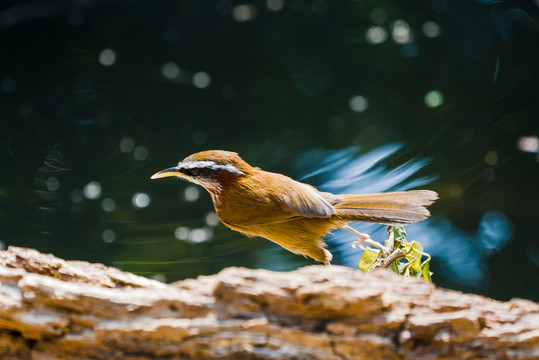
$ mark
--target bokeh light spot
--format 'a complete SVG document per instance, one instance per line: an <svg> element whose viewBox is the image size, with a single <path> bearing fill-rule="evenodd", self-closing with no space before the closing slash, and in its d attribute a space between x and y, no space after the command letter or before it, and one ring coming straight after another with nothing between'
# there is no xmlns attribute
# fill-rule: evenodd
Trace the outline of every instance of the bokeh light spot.
<svg viewBox="0 0 539 360"><path fill-rule="evenodd" d="M189 237L190 230L186 227L177 227L175 230L174 234L177 239L180 240L187 240Z"/></svg>
<svg viewBox="0 0 539 360"><path fill-rule="evenodd" d="M177 64L173 62L167 62L167 63L163 65L161 70L164 77L171 80L175 79L179 76L180 70Z"/></svg>
<svg viewBox="0 0 539 360"><path fill-rule="evenodd" d="M85 198L90 199L98 199L101 195L102 189L100 183L96 181L92 181L90 182L84 186L83 190L83 194Z"/></svg>
<svg viewBox="0 0 539 360"><path fill-rule="evenodd" d="M194 86L201 89L205 88L209 86L211 81L209 74L205 72L198 72L193 75L193 77L192 82Z"/></svg>
<svg viewBox="0 0 539 360"><path fill-rule="evenodd" d="M200 196L200 192L197 186L191 185L190 185L186 187L184 191L184 196L185 200L189 202L193 202L198 200Z"/></svg>
<svg viewBox="0 0 539 360"><path fill-rule="evenodd" d="M379 26L374 26L370 28L369 28L366 34L366 39L368 43L373 44L380 44L386 41L388 37L387 31L383 28Z"/></svg>
<svg viewBox="0 0 539 360"><path fill-rule="evenodd" d="M409 26L408 23L403 20L397 20L393 23L392 28L392 35L393 39L396 43L403 44L409 43L412 39L412 34Z"/></svg>
<svg viewBox="0 0 539 360"><path fill-rule="evenodd" d="M354 111L359 113L365 111L368 107L368 100L364 97L360 95L355 95L350 98L349 103L349 107Z"/></svg>
<svg viewBox="0 0 539 360"><path fill-rule="evenodd" d="M243 5L239 5L235 6L232 12L232 15L235 20L239 22L243 22L247 21L252 20L256 17L257 10L255 6L250 4L241 4Z"/></svg>
<svg viewBox="0 0 539 360"><path fill-rule="evenodd" d="M134 155L135 159L141 161L145 160L149 157L149 153L148 149L144 146L137 146L134 151Z"/></svg>
<svg viewBox="0 0 539 360"><path fill-rule="evenodd" d="M54 177L49 177L46 182L46 186L49 191L57 191L60 187L60 183L58 179Z"/></svg>
<svg viewBox="0 0 539 360"><path fill-rule="evenodd" d="M193 229L189 234L189 241L193 242L194 243L199 243L204 242L208 240L213 236L213 232L209 229L205 228L200 228L202 229Z"/></svg>
<svg viewBox="0 0 539 360"><path fill-rule="evenodd" d="M410 42L412 43L404 44L400 49L401 54L405 57L410 58L417 56L419 53L419 46L415 43Z"/></svg>
<svg viewBox="0 0 539 360"><path fill-rule="evenodd" d="M212 212L207 213L204 220L207 225L213 227L218 225L220 221L216 213L212 211Z"/></svg>
<svg viewBox="0 0 539 360"><path fill-rule="evenodd" d="M485 154L485 158L484 159L487 164L493 166L497 164L498 160L498 156L496 152L494 151L490 151Z"/></svg>
<svg viewBox="0 0 539 360"><path fill-rule="evenodd" d="M121 150L121 151L126 153L131 152L134 148L135 145L133 140L131 138L127 137L121 140L119 145Z"/></svg>
<svg viewBox="0 0 539 360"><path fill-rule="evenodd" d="M434 108L440 106L444 103L444 99L443 95L440 91L434 90L427 93L424 98L424 102L426 106L430 108Z"/></svg>
<svg viewBox="0 0 539 360"><path fill-rule="evenodd" d="M539 138L536 136L522 136L518 141L517 145L519 149L520 150L524 152L537 153L539 153Z"/></svg>
<svg viewBox="0 0 539 360"><path fill-rule="evenodd" d="M101 65L106 66L110 66L116 63L116 53L111 49L103 49L99 55L98 60Z"/></svg>
<svg viewBox="0 0 539 360"><path fill-rule="evenodd" d="M109 198L106 198L102 200L101 206L104 212L111 212L115 210L116 208L116 203L113 199Z"/></svg>
<svg viewBox="0 0 539 360"><path fill-rule="evenodd" d="M271 11L281 11L284 5L284 0L267 0L267 8Z"/></svg>
<svg viewBox="0 0 539 360"><path fill-rule="evenodd" d="M132 204L137 208L144 208L150 205L151 199L149 195L145 193L135 193L132 198Z"/></svg>
<svg viewBox="0 0 539 360"><path fill-rule="evenodd" d="M423 34L427 37L432 38L437 37L441 34L441 29L439 25L435 22L431 21L428 21L423 24L422 28Z"/></svg>
<svg viewBox="0 0 539 360"><path fill-rule="evenodd" d="M113 230L109 229L105 229L102 234L102 238L105 243L110 243L114 242L116 238L116 234Z"/></svg>

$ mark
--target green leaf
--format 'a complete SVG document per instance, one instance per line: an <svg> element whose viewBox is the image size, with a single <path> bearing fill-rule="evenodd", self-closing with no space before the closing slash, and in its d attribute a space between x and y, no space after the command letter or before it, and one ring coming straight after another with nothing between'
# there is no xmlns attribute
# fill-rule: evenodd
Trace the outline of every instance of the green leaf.
<svg viewBox="0 0 539 360"><path fill-rule="evenodd" d="M404 241L399 244L401 244L400 249L406 253L407 254L409 253L411 249L411 245L405 241Z"/></svg>
<svg viewBox="0 0 539 360"><path fill-rule="evenodd" d="M406 263L401 269L401 270L400 274L405 277L409 277L411 276L410 273L411 263Z"/></svg>
<svg viewBox="0 0 539 360"><path fill-rule="evenodd" d="M378 257L380 252L380 250L375 250L367 247L363 253L358 265L359 269L366 271L368 271L374 263Z"/></svg>
<svg viewBox="0 0 539 360"><path fill-rule="evenodd" d="M393 261L388 268L390 270L398 274L400 274L398 266L398 261Z"/></svg>
<svg viewBox="0 0 539 360"><path fill-rule="evenodd" d="M432 282L431 276L432 274L433 273L429 271L429 264L431 259L430 255L421 265L421 271L420 273L424 279L430 282Z"/></svg>
<svg viewBox="0 0 539 360"><path fill-rule="evenodd" d="M406 230L403 228L405 227L393 227L394 237L395 240L401 241L405 241L406 239Z"/></svg>
<svg viewBox="0 0 539 360"><path fill-rule="evenodd" d="M402 250L407 256L399 258L391 263L388 267L388 269L405 277L412 277L423 278L430 282L432 273L428 270L431 258L428 254L424 253L422 245L415 241L407 242L406 237L406 230L402 227L390 227L388 232L393 234L394 243L386 239L385 246L395 251ZM382 251L367 247L360 260L358 266L361 269L366 271L370 270L377 260L390 256ZM421 261L424 255L428 258L424 262Z"/></svg>
<svg viewBox="0 0 539 360"><path fill-rule="evenodd" d="M397 263L398 273L401 275L403 275L406 270L406 269L409 265L409 263L402 261L401 261Z"/></svg>
<svg viewBox="0 0 539 360"><path fill-rule="evenodd" d="M421 260L423 253L423 249L421 244L413 240L410 244L410 249L408 254L413 258L411 264L411 265L414 271L413 272L414 275L420 273L421 271Z"/></svg>

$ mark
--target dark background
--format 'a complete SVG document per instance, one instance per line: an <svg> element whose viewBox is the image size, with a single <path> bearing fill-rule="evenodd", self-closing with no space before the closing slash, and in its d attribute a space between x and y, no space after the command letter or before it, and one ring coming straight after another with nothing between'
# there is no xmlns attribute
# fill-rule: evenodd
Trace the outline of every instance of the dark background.
<svg viewBox="0 0 539 360"><path fill-rule="evenodd" d="M507 299L518 296L539 301L538 189L539 181L538 1L525 1L329 1L319 0L217 1L53 0L49 1L2 1L0 14L0 244L31 247L65 258L100 262L165 281L214 273L227 266L260 267L287 271L313 262L292 254L264 239L248 239L216 223L209 196L203 190L173 179L150 181L152 173L174 164L193 152L209 149L237 150L250 164L283 173L332 192L373 192L425 187L441 193L428 221L408 227L408 240L418 239L434 257L431 268L436 285ZM361 254L349 246L353 234L337 232L327 238L336 263L355 267ZM383 241L384 226L357 224L357 228Z"/></svg>

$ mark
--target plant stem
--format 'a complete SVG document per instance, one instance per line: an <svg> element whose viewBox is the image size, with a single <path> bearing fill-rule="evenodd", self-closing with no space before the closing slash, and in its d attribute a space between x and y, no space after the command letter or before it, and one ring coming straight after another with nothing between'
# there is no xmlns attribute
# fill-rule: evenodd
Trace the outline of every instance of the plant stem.
<svg viewBox="0 0 539 360"><path fill-rule="evenodd" d="M400 249L395 249L390 255L377 259L374 264L373 264L369 270L369 272L381 268L388 268L391 264L393 262L403 257L406 257L406 254Z"/></svg>

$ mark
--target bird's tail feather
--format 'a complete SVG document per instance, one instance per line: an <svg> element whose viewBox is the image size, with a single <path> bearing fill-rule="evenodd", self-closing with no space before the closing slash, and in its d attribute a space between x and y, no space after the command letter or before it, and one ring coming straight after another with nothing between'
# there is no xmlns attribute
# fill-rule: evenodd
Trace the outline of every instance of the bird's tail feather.
<svg viewBox="0 0 539 360"><path fill-rule="evenodd" d="M397 226L401 226L415 223L425 219L430 216L430 212L425 208L434 202L438 197L438 193L427 190L414 190L413 191L382 193L354 195L338 195L344 199L333 205L336 211L337 217L349 221L372 222Z"/></svg>

